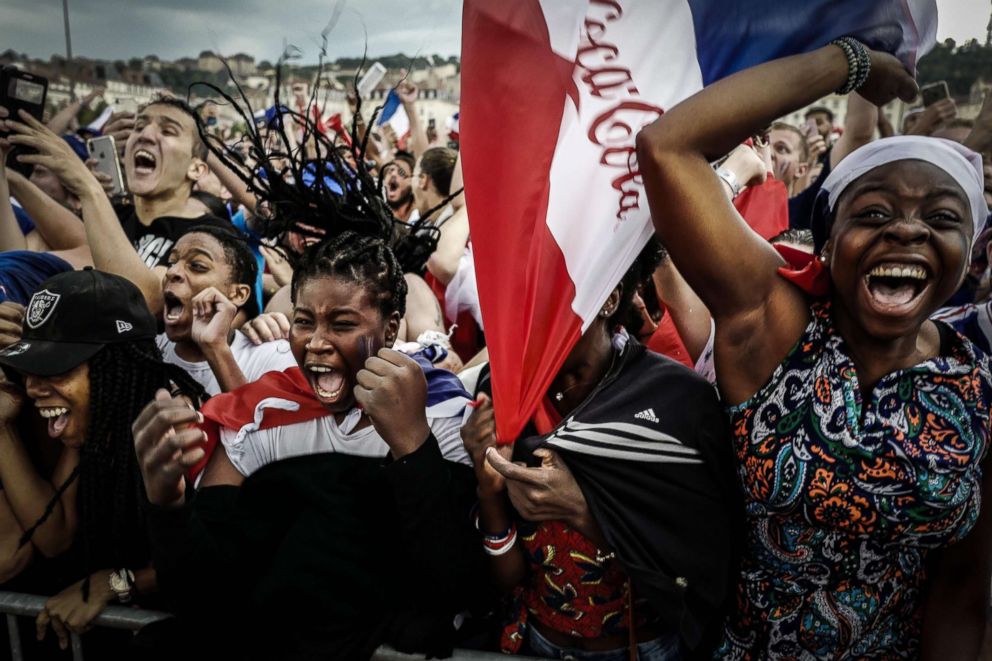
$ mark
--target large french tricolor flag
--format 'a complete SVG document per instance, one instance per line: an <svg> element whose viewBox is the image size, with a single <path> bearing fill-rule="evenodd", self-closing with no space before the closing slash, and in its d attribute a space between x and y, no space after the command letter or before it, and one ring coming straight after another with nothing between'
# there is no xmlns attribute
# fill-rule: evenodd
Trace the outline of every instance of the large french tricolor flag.
<svg viewBox="0 0 992 661"><path fill-rule="evenodd" d="M853 34L871 46L897 54L911 71L936 39L935 0L616 0L465 0L463 10L461 128L463 169L480 298L490 355L499 441L512 442L537 407L558 368L653 231L633 148L637 132L679 101L720 78L764 61L817 48L840 36Z"/></svg>

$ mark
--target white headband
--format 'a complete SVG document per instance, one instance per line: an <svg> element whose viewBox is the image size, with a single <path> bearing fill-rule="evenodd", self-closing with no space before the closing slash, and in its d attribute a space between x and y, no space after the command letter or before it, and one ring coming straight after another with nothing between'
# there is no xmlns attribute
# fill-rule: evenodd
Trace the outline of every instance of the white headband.
<svg viewBox="0 0 992 661"><path fill-rule="evenodd" d="M882 165L901 160L920 160L936 166L952 177L964 191L970 202L974 230L972 241L984 227L989 211L984 197L984 179L982 159L979 154L958 143L944 139L920 136L895 136L874 141L854 151L840 162L823 183L821 191L827 191L829 208L833 211L840 196L849 185L868 172Z"/></svg>

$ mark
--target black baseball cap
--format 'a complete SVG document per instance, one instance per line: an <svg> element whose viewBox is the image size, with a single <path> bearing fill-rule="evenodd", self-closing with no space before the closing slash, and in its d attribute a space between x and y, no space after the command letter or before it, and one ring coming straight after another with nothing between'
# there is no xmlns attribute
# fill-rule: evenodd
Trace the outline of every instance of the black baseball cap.
<svg viewBox="0 0 992 661"><path fill-rule="evenodd" d="M0 365L23 373L41 376L53 376L65 373L90 359L107 344L155 338L157 327L140 291L133 283L119 276L88 268L81 271L70 271L53 276L42 283L32 297L25 309L21 340L0 352Z"/></svg>

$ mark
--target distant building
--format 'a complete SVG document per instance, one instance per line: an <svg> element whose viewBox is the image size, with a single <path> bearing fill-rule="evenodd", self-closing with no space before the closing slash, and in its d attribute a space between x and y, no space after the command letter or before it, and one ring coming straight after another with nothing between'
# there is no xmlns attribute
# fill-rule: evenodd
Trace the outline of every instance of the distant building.
<svg viewBox="0 0 992 661"><path fill-rule="evenodd" d="M163 64L157 56L153 55L147 55L142 60L142 69L147 72L153 71L157 72L162 70Z"/></svg>
<svg viewBox="0 0 992 661"><path fill-rule="evenodd" d="M198 60L193 58L181 58L171 63L170 68L178 69L182 71L194 71L198 69Z"/></svg>
<svg viewBox="0 0 992 661"><path fill-rule="evenodd" d="M233 73L239 78L251 76L255 75L257 71L254 58L244 53L238 53L228 59L228 63Z"/></svg>
<svg viewBox="0 0 992 661"><path fill-rule="evenodd" d="M253 57L244 53L238 53L226 59L227 63L234 75L240 78L254 75L256 71L255 61ZM202 51L197 60L197 70L213 73L217 73L225 71L225 66L224 61L221 56L210 51Z"/></svg>
<svg viewBox="0 0 992 661"><path fill-rule="evenodd" d="M847 96L832 94L813 103L782 118L780 120L800 128L805 121L804 115L810 107L826 107L834 114L834 126L838 128L843 127L846 118L847 104ZM901 127L903 117L909 111L910 106L897 99L882 109L883 114L898 132Z"/></svg>
<svg viewBox="0 0 992 661"><path fill-rule="evenodd" d="M204 51L199 54L197 61L197 70L215 73L219 72L224 69L224 65L220 58L211 51Z"/></svg>

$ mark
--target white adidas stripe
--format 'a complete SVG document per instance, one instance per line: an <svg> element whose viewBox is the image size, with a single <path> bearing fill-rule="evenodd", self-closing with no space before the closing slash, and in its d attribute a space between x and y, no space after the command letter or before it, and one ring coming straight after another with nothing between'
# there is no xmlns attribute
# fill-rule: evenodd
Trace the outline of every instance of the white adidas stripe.
<svg viewBox="0 0 992 661"><path fill-rule="evenodd" d="M609 444L619 448L657 450L671 453L691 455L700 455L697 450L683 445L673 438L669 441L640 441L623 438L593 430L581 430L575 431L565 428L555 434L553 438L559 438L561 434Z"/></svg>
<svg viewBox="0 0 992 661"><path fill-rule="evenodd" d="M618 422L613 422L605 424L597 424L583 423L573 420L569 420L564 427L571 430L591 430L595 431L599 430L618 431L636 435L647 439L682 445L677 438L654 429L630 423Z"/></svg>
<svg viewBox="0 0 992 661"><path fill-rule="evenodd" d="M607 457L611 458L644 462L657 463L702 464L702 459L685 457L678 457L599 447L558 438L548 439L548 445L567 450L572 450L583 454Z"/></svg>

